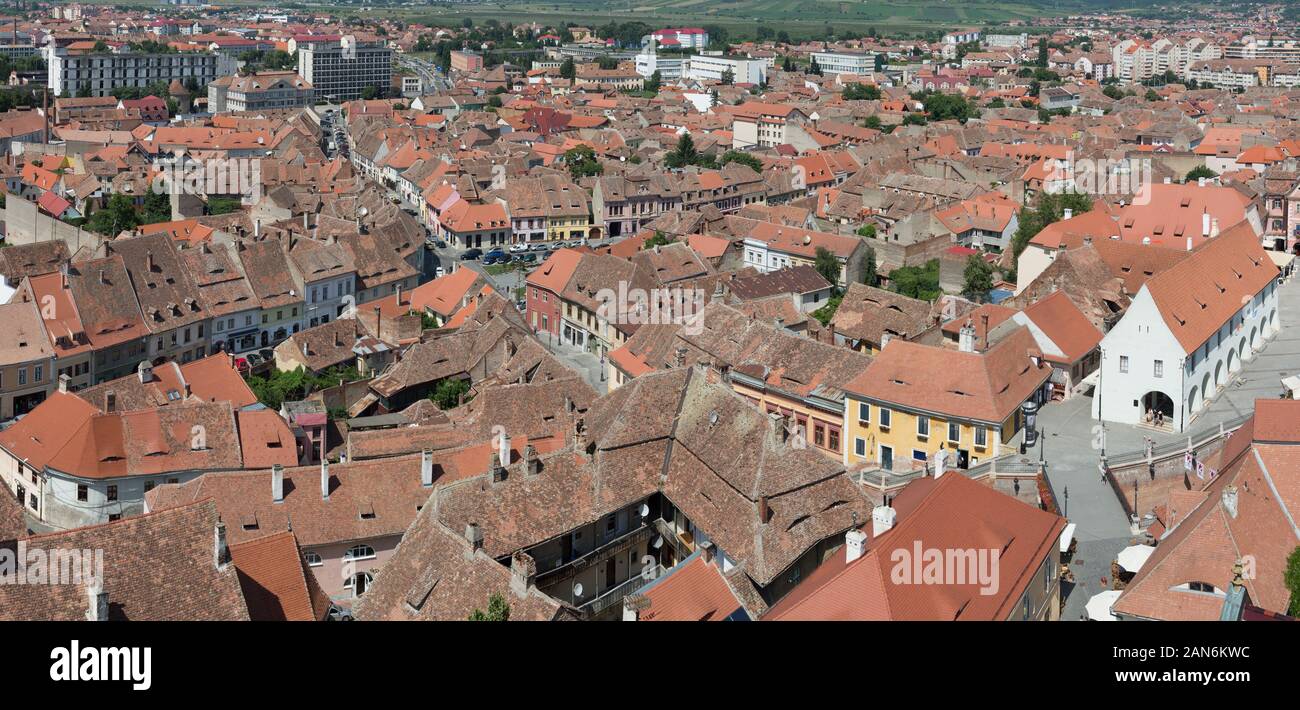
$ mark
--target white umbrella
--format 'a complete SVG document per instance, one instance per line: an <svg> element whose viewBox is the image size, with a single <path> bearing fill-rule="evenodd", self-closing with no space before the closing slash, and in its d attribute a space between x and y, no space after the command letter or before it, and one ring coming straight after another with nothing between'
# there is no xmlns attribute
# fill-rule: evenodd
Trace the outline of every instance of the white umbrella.
<svg viewBox="0 0 1300 710"><path fill-rule="evenodd" d="M1118 554L1117 559L1118 564L1126 571L1136 573L1153 553L1156 548L1146 545L1133 545L1127 547Z"/></svg>
<svg viewBox="0 0 1300 710"><path fill-rule="evenodd" d="M1085 607L1089 619L1097 621L1117 621L1116 617L1112 615L1111 608L1122 592L1118 590L1109 590L1100 593L1090 598Z"/></svg>

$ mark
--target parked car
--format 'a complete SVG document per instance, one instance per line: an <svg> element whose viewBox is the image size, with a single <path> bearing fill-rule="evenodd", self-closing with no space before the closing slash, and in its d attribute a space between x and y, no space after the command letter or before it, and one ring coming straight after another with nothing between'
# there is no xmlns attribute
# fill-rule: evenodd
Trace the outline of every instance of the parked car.
<svg viewBox="0 0 1300 710"><path fill-rule="evenodd" d="M263 363L263 359L256 353L250 352L244 356L250 368L254 368L258 367Z"/></svg>
<svg viewBox="0 0 1300 710"><path fill-rule="evenodd" d="M274 362L274 348L265 348L258 351L258 355L266 362Z"/></svg>
<svg viewBox="0 0 1300 710"><path fill-rule="evenodd" d="M482 250L477 248L471 248L461 253L459 259L463 261L469 261L478 260L483 254Z"/></svg>
<svg viewBox="0 0 1300 710"><path fill-rule="evenodd" d="M535 263L537 260L537 254L532 252L528 252L518 256L516 260L526 263Z"/></svg>
<svg viewBox="0 0 1300 710"><path fill-rule="evenodd" d="M530 247L532 251L544 251L548 250L549 246L546 242L537 242Z"/></svg>
<svg viewBox="0 0 1300 710"><path fill-rule="evenodd" d="M251 366L246 357L235 357L235 366L238 372L242 374L248 374L251 368Z"/></svg>
<svg viewBox="0 0 1300 710"><path fill-rule="evenodd" d="M499 248L495 248L485 254L483 261L485 264L496 263L508 263L510 260L505 251Z"/></svg>
<svg viewBox="0 0 1300 710"><path fill-rule="evenodd" d="M524 243L516 243L509 246L509 252L514 253L519 253L528 251L528 246Z"/></svg>

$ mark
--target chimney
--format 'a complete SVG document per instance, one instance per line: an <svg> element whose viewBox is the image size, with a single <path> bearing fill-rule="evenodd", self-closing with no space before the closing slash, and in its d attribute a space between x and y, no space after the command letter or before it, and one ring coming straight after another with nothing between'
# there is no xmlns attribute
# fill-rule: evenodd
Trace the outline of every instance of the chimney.
<svg viewBox="0 0 1300 710"><path fill-rule="evenodd" d="M375 328L375 338L378 340L382 340L381 334L382 330L382 324L381 309L379 305L375 305L373 309L375 316L376 323Z"/></svg>
<svg viewBox="0 0 1300 710"><path fill-rule="evenodd" d="M774 448L781 448L786 442L788 438L788 434L782 416L777 412L770 412L768 415L770 426L769 434Z"/></svg>
<svg viewBox="0 0 1300 710"><path fill-rule="evenodd" d="M1073 212L1072 208L1063 208L1063 220L1070 220L1073 216Z"/></svg>
<svg viewBox="0 0 1300 710"><path fill-rule="evenodd" d="M284 479L283 466L277 463L272 465L272 484L273 502L280 503L284 500Z"/></svg>
<svg viewBox="0 0 1300 710"><path fill-rule="evenodd" d="M105 270L100 269L98 273L98 280L100 285L108 285L106 277Z"/></svg>
<svg viewBox="0 0 1300 710"><path fill-rule="evenodd" d="M1219 221L1217 217L1211 219L1211 224L1210 237L1213 238L1219 236Z"/></svg>
<svg viewBox="0 0 1300 710"><path fill-rule="evenodd" d="M724 295L722 282L718 281L715 286L710 298L710 302L721 302Z"/></svg>
<svg viewBox="0 0 1300 710"><path fill-rule="evenodd" d="M477 551L482 549L483 545L483 535L478 523L471 522L466 525L465 532L465 538L470 544L472 551Z"/></svg>
<svg viewBox="0 0 1300 710"><path fill-rule="evenodd" d="M867 538L866 532L856 529L852 529L847 532L845 537L846 557L846 563L850 563L859 558L863 555Z"/></svg>
<svg viewBox="0 0 1300 710"><path fill-rule="evenodd" d="M60 374L58 381L58 392L66 394L68 389L70 378L67 374Z"/></svg>
<svg viewBox="0 0 1300 710"><path fill-rule="evenodd" d="M328 459L322 459L320 470L321 490L322 500L329 500L330 496L330 482L329 463Z"/></svg>
<svg viewBox="0 0 1300 710"><path fill-rule="evenodd" d="M1206 185L1206 179L1203 175L1202 177L1198 177L1198 187L1205 187Z"/></svg>
<svg viewBox="0 0 1300 710"><path fill-rule="evenodd" d="M872 534L873 538L880 536L892 528L896 519L896 510L887 505L882 505L874 508L872 516Z"/></svg>
<svg viewBox="0 0 1300 710"><path fill-rule="evenodd" d="M1211 218L1207 211L1202 213L1202 236L1208 238L1211 230Z"/></svg>
<svg viewBox="0 0 1300 710"><path fill-rule="evenodd" d="M538 475L541 470L541 462L536 450L532 444L528 444L525 448L524 453L525 467L527 475L532 476Z"/></svg>
<svg viewBox="0 0 1300 710"><path fill-rule="evenodd" d="M86 614L86 621L107 621L109 612L108 595L103 591L102 580L97 579L94 583L86 586L88 607Z"/></svg>
<svg viewBox="0 0 1300 710"><path fill-rule="evenodd" d="M402 286L400 283L395 285L394 293L395 297L395 304L399 307L402 303L401 297L402 295Z"/></svg>
<svg viewBox="0 0 1300 710"><path fill-rule="evenodd" d="M491 482L496 483L503 482L506 478L506 471L497 452L493 452L490 465L491 477Z"/></svg>
<svg viewBox="0 0 1300 710"><path fill-rule="evenodd" d="M498 438L498 457L503 465L508 465L511 461L510 450L511 452L511 439L503 430L501 434Z"/></svg>
<svg viewBox="0 0 1300 710"><path fill-rule="evenodd" d="M141 383L147 383L153 381L153 373L152 366L147 360L140 362L137 368L139 379Z"/></svg>
<svg viewBox="0 0 1300 710"><path fill-rule="evenodd" d="M685 347L679 347L675 349L674 356L674 367L683 367L685 363L687 351Z"/></svg>
<svg viewBox="0 0 1300 710"><path fill-rule="evenodd" d="M223 570L230 560L226 531L226 526L219 518L215 527L214 561L217 570Z"/></svg>
<svg viewBox="0 0 1300 710"><path fill-rule="evenodd" d="M518 598L526 598L529 588L534 586L536 575L536 562L531 556L521 551L512 555L510 568L511 572L510 589Z"/></svg>
<svg viewBox="0 0 1300 710"><path fill-rule="evenodd" d="M772 514L768 499L765 495L759 498L758 507L759 520L761 524L766 524L771 520Z"/></svg>
<svg viewBox="0 0 1300 710"><path fill-rule="evenodd" d="M428 448L424 448L421 453L421 462L420 467L421 485L424 487L431 487L433 482L432 450Z"/></svg>
<svg viewBox="0 0 1300 710"><path fill-rule="evenodd" d="M105 413L113 413L116 409L116 396L114 392L111 391L106 393L105 402Z"/></svg>
<svg viewBox="0 0 1300 710"><path fill-rule="evenodd" d="M1189 235L1186 239L1186 250L1189 251L1193 250L1193 238ZM1149 239L1144 237L1143 244L1149 244Z"/></svg>
<svg viewBox="0 0 1300 710"><path fill-rule="evenodd" d="M68 277L69 269L67 261L60 264L61 286L62 289L69 289Z"/></svg>
<svg viewBox="0 0 1300 710"><path fill-rule="evenodd" d="M254 222L254 229L253 233L255 238L260 237L260 219L256 219Z"/></svg>
<svg viewBox="0 0 1300 710"><path fill-rule="evenodd" d="M153 255L152 250L147 250L146 255L146 267L148 272L153 272L155 268L155 263Z"/></svg>
<svg viewBox="0 0 1300 710"><path fill-rule="evenodd" d="M705 563L712 563L715 558L715 544L711 541L707 540L699 544L702 555L701 555Z"/></svg>
<svg viewBox="0 0 1300 710"><path fill-rule="evenodd" d="M974 352L974 345L976 332L972 322L969 318L959 331L959 351L964 352Z"/></svg>
<svg viewBox="0 0 1300 710"><path fill-rule="evenodd" d="M942 449L935 454L934 461L935 465L934 472L934 478L937 479L941 477L945 472L947 460L947 451Z"/></svg>
<svg viewBox="0 0 1300 710"><path fill-rule="evenodd" d="M1236 486L1230 485L1223 489L1222 494L1222 502L1225 510L1231 518L1236 519L1238 511L1238 492Z"/></svg>

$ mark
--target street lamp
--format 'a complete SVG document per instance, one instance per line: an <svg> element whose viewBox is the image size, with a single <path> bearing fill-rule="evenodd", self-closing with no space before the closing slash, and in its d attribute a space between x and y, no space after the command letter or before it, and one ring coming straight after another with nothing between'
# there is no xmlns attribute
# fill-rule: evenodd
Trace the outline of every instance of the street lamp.
<svg viewBox="0 0 1300 710"><path fill-rule="evenodd" d="M1025 454L1027 448L1034 446L1037 440L1037 433L1035 428L1038 405L1030 399L1021 404L1021 410L1024 420L1024 434L1019 449L1020 454Z"/></svg>

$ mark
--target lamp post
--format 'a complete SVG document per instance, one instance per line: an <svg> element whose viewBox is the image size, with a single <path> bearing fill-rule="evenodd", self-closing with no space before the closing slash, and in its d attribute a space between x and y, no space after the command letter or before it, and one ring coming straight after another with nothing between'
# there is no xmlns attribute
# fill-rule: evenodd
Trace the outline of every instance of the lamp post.
<svg viewBox="0 0 1300 710"><path fill-rule="evenodd" d="M1034 446L1037 441L1037 433L1035 429L1038 404L1031 400L1027 400L1021 404L1021 410L1024 420L1023 435L1019 449L1021 455L1025 454L1027 448Z"/></svg>

